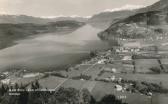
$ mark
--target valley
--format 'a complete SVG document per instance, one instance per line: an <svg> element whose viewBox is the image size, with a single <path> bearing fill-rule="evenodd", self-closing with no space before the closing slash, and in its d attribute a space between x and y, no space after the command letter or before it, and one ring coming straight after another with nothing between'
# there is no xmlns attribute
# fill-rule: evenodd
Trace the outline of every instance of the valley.
<svg viewBox="0 0 168 104"><path fill-rule="evenodd" d="M96 14L89 18L85 22L73 21L59 21L45 25L22 24L0 24L0 35L2 38L0 42L4 40L5 47L0 51L0 87L0 92L5 88L4 92L0 98L0 103L9 101L14 97L16 101L25 94L30 97L34 96L38 98L37 102L41 102L43 104L51 104L55 103L66 104L141 104L167 104L168 100L168 21L168 7L166 0L161 0L151 5L146 7L130 10L125 10L109 12L104 12ZM27 101L36 103L36 100L32 101L28 99ZM13 44L12 47L6 43ZM46 94L43 95L44 91Z"/></svg>

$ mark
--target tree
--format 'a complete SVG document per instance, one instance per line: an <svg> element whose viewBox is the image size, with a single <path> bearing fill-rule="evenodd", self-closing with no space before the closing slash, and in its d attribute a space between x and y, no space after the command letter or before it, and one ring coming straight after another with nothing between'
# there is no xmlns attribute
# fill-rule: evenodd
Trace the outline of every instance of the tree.
<svg viewBox="0 0 168 104"><path fill-rule="evenodd" d="M168 12L167 15L165 19L168 24Z"/></svg>
<svg viewBox="0 0 168 104"><path fill-rule="evenodd" d="M90 53L90 57L95 57L97 55L97 51L91 51Z"/></svg>
<svg viewBox="0 0 168 104"><path fill-rule="evenodd" d="M153 67L149 69L155 73L159 74L163 71L159 68L157 67Z"/></svg>
<svg viewBox="0 0 168 104"><path fill-rule="evenodd" d="M4 84L2 84L0 90L0 95L3 96L7 91L7 90Z"/></svg>
<svg viewBox="0 0 168 104"><path fill-rule="evenodd" d="M99 104L123 104L121 100L119 100L113 95L107 95L103 97L100 102L97 103Z"/></svg>
<svg viewBox="0 0 168 104"><path fill-rule="evenodd" d="M19 88L19 86L16 82L14 87L16 90L16 92Z"/></svg>
<svg viewBox="0 0 168 104"><path fill-rule="evenodd" d="M86 89L80 90L82 91L78 90L77 90L73 88L60 88L59 90L55 92L55 93L51 98L50 96L48 104L96 104L94 99L91 95L89 91Z"/></svg>
<svg viewBox="0 0 168 104"><path fill-rule="evenodd" d="M31 89L35 90L36 89L34 83L31 83Z"/></svg>
<svg viewBox="0 0 168 104"><path fill-rule="evenodd" d="M91 94L88 90L89 89L84 89L80 92L79 92L81 95L82 96L81 101L84 101L79 103L83 104L95 104L96 102L94 98L93 98Z"/></svg>
<svg viewBox="0 0 168 104"><path fill-rule="evenodd" d="M40 88L40 85L37 79L35 83L35 88L38 89Z"/></svg>
<svg viewBox="0 0 168 104"><path fill-rule="evenodd" d="M77 90L73 88L61 88L56 92L55 96L56 102L59 104L67 104L65 103L70 104L79 104L79 94L78 90Z"/></svg>

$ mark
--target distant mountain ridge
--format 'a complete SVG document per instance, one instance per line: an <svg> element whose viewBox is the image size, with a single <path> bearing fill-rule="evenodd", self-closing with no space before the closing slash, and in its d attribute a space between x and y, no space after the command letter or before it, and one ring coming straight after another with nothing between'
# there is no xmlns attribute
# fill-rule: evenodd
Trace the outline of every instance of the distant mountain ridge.
<svg viewBox="0 0 168 104"><path fill-rule="evenodd" d="M51 20L47 19L40 18L31 16L21 15L0 15L0 24L7 23L11 24L9 23L13 24L28 23L41 24L45 24L49 22L53 22Z"/></svg>
<svg viewBox="0 0 168 104"><path fill-rule="evenodd" d="M16 24L25 23L42 24L46 24L46 23L59 21L72 20L80 22L87 22L87 23L92 25L92 26L105 29L106 28L110 26L110 24L115 22L119 20L134 14L135 12L135 10L143 6L133 5L126 5L120 8L108 9L104 11L99 13L92 16L88 16L84 17L75 15L69 16L62 16L64 15L56 16L51 16L47 17L47 16L40 17L36 17L24 15L0 15L0 24L3 23L7 23ZM112 21L114 22L111 22Z"/></svg>
<svg viewBox="0 0 168 104"><path fill-rule="evenodd" d="M87 20L87 18L77 17L72 17L74 18L70 17L65 17L51 18L46 18L36 17L24 15L0 15L0 24L4 23L15 24L26 23L41 24L46 24L46 23L59 21L72 20L80 22L86 22Z"/></svg>

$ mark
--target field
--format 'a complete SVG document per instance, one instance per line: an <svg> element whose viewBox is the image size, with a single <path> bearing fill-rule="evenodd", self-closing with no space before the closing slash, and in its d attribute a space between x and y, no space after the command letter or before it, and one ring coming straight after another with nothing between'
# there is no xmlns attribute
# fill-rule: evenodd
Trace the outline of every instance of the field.
<svg viewBox="0 0 168 104"><path fill-rule="evenodd" d="M161 68L160 67L160 66L157 60L158 59L137 59L139 60L135 60L135 64L136 72L143 73L151 72L150 69L150 68L155 67Z"/></svg>
<svg viewBox="0 0 168 104"><path fill-rule="evenodd" d="M161 59L161 62L163 67L166 72L168 71L168 59Z"/></svg>
<svg viewBox="0 0 168 104"><path fill-rule="evenodd" d="M157 95L153 97L152 100L153 104L167 104L168 100L168 95Z"/></svg>
<svg viewBox="0 0 168 104"><path fill-rule="evenodd" d="M110 69L115 68L117 72L120 72L124 70L124 68L122 64L118 63L114 64L108 64L103 67L105 68L109 68Z"/></svg>
<svg viewBox="0 0 168 104"><path fill-rule="evenodd" d="M94 66L89 69L88 71L84 72L85 75L92 76L92 80L94 80L100 72L102 69L103 65L98 65L98 64Z"/></svg>
<svg viewBox="0 0 168 104"><path fill-rule="evenodd" d="M39 80L39 84L40 84L42 88L53 89L54 89L65 81L66 81L66 79L52 76L49 76L49 77L42 79Z"/></svg>
<svg viewBox="0 0 168 104"><path fill-rule="evenodd" d="M63 71L60 71L66 74L71 78L73 77L80 76L82 72L83 72L88 68L93 65L81 65L78 67L75 68L77 69L73 69L67 72Z"/></svg>
<svg viewBox="0 0 168 104"><path fill-rule="evenodd" d="M83 85L82 89L89 89L87 90L91 92L94 88L95 87L97 82L95 81L88 81Z"/></svg>
<svg viewBox="0 0 168 104"><path fill-rule="evenodd" d="M168 59L161 59L161 63L164 64L168 64Z"/></svg>
<svg viewBox="0 0 168 104"><path fill-rule="evenodd" d="M71 87L69 88L74 88L80 90L85 83L85 81L78 80L74 80L71 79L67 80L64 84L63 82L62 87L68 88Z"/></svg>

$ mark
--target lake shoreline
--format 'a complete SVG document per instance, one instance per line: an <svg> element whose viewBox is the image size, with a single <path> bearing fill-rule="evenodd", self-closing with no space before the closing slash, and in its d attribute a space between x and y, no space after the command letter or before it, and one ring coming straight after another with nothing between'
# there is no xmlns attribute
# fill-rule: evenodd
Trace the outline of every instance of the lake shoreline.
<svg viewBox="0 0 168 104"><path fill-rule="evenodd" d="M35 35L22 40L19 40L16 42L17 44L11 47L5 48L7 49L0 50L0 70L10 70L25 69L30 70L34 72L41 72L57 70L64 70L74 65L78 64L82 61L89 58L90 51L100 50L107 49L109 46L98 38L97 35L101 30L95 28L89 25L85 25L75 31L72 32L68 34L63 35L65 34L50 33Z"/></svg>

